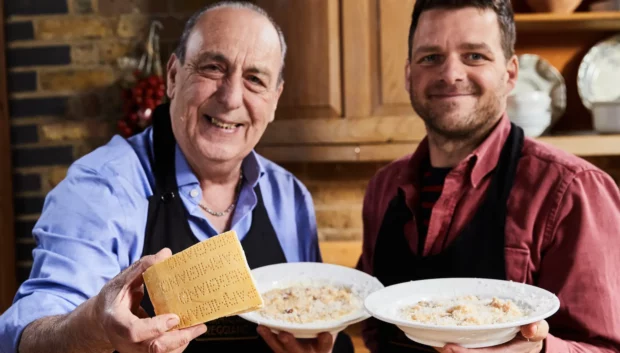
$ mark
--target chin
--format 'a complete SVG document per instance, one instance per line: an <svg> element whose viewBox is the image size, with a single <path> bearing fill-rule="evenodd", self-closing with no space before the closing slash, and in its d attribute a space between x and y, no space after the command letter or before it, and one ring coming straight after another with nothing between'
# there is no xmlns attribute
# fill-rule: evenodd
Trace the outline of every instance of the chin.
<svg viewBox="0 0 620 353"><path fill-rule="evenodd" d="M232 146L228 146L205 141L199 149L200 154L203 158L214 161L228 161L237 157L242 153L239 149Z"/></svg>
<svg viewBox="0 0 620 353"><path fill-rule="evenodd" d="M433 130L445 136L462 138L467 136L472 133L473 123L470 119L469 115L455 113L451 114L445 114L440 117L435 117L427 121L427 125Z"/></svg>

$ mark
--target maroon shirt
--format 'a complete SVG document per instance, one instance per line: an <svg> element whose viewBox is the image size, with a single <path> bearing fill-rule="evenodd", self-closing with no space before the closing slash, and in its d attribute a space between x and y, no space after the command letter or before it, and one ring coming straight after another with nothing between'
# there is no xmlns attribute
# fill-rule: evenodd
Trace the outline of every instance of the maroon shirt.
<svg viewBox="0 0 620 353"><path fill-rule="evenodd" d="M561 304L559 311L549 319L551 333L545 341L545 353L571 353L584 352L601 353L620 352L620 273L615 272L620 270L620 192L611 177L585 160L530 138L525 138L522 156L518 164L515 182L508 202L505 236L506 279L540 287L556 294ZM450 244L469 221L480 204L490 182L490 174L497 163L501 149L510 131L509 117L504 116L490 135L479 147L449 173L445 180L441 196L434 205L423 248L423 255L437 254ZM373 251L381 223L389 202L400 188L404 191L408 205L414 214L419 200L421 180L418 172L424 159L428 157L428 141L424 139L414 154L402 158L381 169L369 182L363 205L363 250L357 268L372 275L373 263ZM413 220L405 226L405 235L414 254L418 254L418 227ZM375 351L374 320L365 320L364 339L371 351ZM451 218L454 222L447 232Z"/></svg>

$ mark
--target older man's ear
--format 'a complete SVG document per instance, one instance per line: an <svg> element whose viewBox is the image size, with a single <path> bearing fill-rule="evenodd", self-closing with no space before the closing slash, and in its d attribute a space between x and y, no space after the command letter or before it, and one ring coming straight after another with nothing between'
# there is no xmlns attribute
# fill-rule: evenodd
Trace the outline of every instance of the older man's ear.
<svg viewBox="0 0 620 353"><path fill-rule="evenodd" d="M268 121L268 123L272 123L275 119L275 111L277 110L277 106L280 98L283 91L284 81L282 81L277 84L275 95L276 93L276 96L273 102L274 106L273 112L274 112L271 116Z"/></svg>
<svg viewBox="0 0 620 353"><path fill-rule="evenodd" d="M167 80L166 91L169 99L173 99L176 86L176 76L178 71L180 63L178 59L174 53L170 57L167 64Z"/></svg>

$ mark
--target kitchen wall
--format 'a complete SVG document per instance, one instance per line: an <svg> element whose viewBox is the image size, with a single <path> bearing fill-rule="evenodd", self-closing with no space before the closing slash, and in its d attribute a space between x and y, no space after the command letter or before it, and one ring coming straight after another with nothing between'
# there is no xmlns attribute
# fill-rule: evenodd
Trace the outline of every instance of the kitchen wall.
<svg viewBox="0 0 620 353"><path fill-rule="evenodd" d="M191 12L209 1L137 0L13 0L5 2L7 56L15 194L17 273L19 283L28 277L31 264L31 252L34 245L31 230L42 208L45 195L63 178L70 163L108 140L115 131L115 122L120 110L119 72L116 62L116 58L134 54L145 35L151 18L163 22L162 43L162 56L165 60L175 45L185 20ZM314 198L320 235L323 240L358 240L361 236L361 205L367 181L385 163L286 163L285 167L297 175L308 186ZM596 157L589 159L607 171L620 183L620 158Z"/></svg>

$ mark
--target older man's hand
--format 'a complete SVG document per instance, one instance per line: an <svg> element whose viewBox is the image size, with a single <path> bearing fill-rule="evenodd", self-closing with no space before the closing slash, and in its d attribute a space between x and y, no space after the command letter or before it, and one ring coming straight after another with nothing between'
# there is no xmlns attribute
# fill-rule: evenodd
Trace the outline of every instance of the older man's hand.
<svg viewBox="0 0 620 353"><path fill-rule="evenodd" d="M281 332L277 335L271 332L267 327L259 326L257 331L269 346L275 353L331 353L334 343L335 337L326 332L322 333L315 339L297 339L289 333Z"/></svg>
<svg viewBox="0 0 620 353"><path fill-rule="evenodd" d="M435 349L442 353L524 353L541 353L543 346L543 340L547 337L549 330L549 326L547 322L543 320L543 321L521 327L520 335L519 333L516 338L505 344L493 347L478 349L467 349L456 345L450 344L442 348L437 348Z"/></svg>
<svg viewBox="0 0 620 353"><path fill-rule="evenodd" d="M140 305L144 292L142 273L151 266L171 256L171 251L166 248L154 255L145 256L107 283L94 299L91 311L93 319L99 323L100 327L106 338L117 351L124 352L142 352L155 353L182 352L192 340L206 331L206 325L202 324L191 327L172 331L168 331L179 323L178 315L166 314L150 318Z"/></svg>

